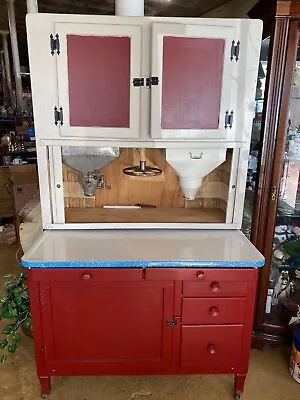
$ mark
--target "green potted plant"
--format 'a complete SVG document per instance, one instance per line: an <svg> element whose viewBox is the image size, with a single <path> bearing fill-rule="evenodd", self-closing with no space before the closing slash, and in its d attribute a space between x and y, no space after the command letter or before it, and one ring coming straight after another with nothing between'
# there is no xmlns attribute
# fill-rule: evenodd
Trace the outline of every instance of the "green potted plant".
<svg viewBox="0 0 300 400"><path fill-rule="evenodd" d="M5 276L5 288L0 300L0 320L9 320L9 322L2 330L2 334L5 338L0 338L0 363L4 363L7 359L9 353L13 354L16 350L21 337L20 330L22 329L25 333L32 332L31 316L27 283L26 274L25 272L21 272L18 276L8 275Z"/></svg>

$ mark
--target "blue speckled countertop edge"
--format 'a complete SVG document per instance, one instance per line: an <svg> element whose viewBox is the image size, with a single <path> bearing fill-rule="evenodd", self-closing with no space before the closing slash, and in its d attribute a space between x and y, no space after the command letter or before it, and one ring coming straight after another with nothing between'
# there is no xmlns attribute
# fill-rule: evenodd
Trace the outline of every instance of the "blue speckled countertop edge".
<svg viewBox="0 0 300 400"><path fill-rule="evenodd" d="M168 260L170 261L160 260L133 260L121 261L117 260L101 261L29 261L21 260L21 265L25 268L87 268L85 267L94 268L138 268L157 267L164 268L168 267L183 268L215 267L234 268L256 268L263 267L265 263L265 260L249 261L199 261L191 261L187 260L183 261Z"/></svg>

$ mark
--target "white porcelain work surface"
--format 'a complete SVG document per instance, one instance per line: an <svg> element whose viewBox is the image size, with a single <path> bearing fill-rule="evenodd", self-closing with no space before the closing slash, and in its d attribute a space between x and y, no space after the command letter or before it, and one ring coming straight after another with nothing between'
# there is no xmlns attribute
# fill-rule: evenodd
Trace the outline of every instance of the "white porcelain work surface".
<svg viewBox="0 0 300 400"><path fill-rule="evenodd" d="M70 230L45 231L34 245L25 254L22 259L22 266L30 268L94 267L220 267L232 267L236 268L251 267L260 267L264 265L264 258L242 233L237 230L222 231L166 230L102 230L68 231Z"/></svg>

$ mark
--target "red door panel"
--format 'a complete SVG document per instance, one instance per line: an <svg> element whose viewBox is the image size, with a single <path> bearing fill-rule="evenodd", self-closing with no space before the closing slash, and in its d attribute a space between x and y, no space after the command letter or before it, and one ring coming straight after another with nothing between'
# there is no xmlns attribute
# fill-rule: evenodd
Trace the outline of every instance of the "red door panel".
<svg viewBox="0 0 300 400"><path fill-rule="evenodd" d="M246 298L183 298L182 319L182 324L232 324L243 323L245 316L245 312Z"/></svg>
<svg viewBox="0 0 300 400"><path fill-rule="evenodd" d="M213 369L220 372L223 367L224 373L238 367L241 358L243 325L226 326L222 325L217 326L213 325L209 325L207 326L183 326L182 329L181 367L194 368L203 368L208 372Z"/></svg>
<svg viewBox="0 0 300 400"><path fill-rule="evenodd" d="M70 126L97 127L128 128L130 125L130 37L96 36L67 35L69 94Z"/></svg>
<svg viewBox="0 0 300 400"><path fill-rule="evenodd" d="M95 362L104 374L107 364L107 372L111 373L114 364L113 373L124 372L124 366L128 366L131 372L138 372L149 365L155 366L168 365L171 359L172 329L165 324L168 319L172 319L173 303L173 284L157 285L144 282L104 283L99 282L81 283L62 283L56 282L48 286L42 283L44 333L47 352L46 358L52 367L72 362L75 370L83 374L88 372L85 370L90 362L95 368Z"/></svg>
<svg viewBox="0 0 300 400"><path fill-rule="evenodd" d="M163 40L163 67L162 90L162 129L218 129L221 97L224 51L225 43L225 39L216 39L198 38L165 36Z"/></svg>

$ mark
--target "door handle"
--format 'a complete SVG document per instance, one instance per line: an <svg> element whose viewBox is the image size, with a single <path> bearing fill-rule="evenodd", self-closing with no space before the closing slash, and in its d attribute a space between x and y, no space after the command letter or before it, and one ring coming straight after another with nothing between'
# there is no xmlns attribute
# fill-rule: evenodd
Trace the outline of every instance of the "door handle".
<svg viewBox="0 0 300 400"><path fill-rule="evenodd" d="M276 200L277 192L277 186L273 186L272 191L271 197L272 201L275 201Z"/></svg>
<svg viewBox="0 0 300 400"><path fill-rule="evenodd" d="M203 155L203 152L200 153L200 155L193 155L191 151L189 154L189 155L191 159L195 159L198 160L202 159Z"/></svg>

